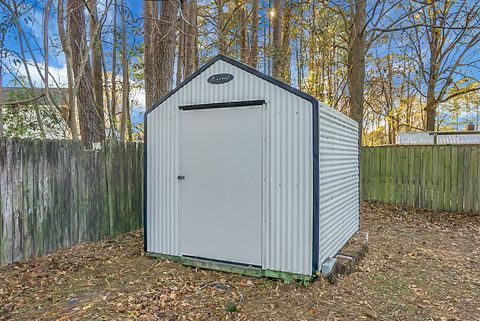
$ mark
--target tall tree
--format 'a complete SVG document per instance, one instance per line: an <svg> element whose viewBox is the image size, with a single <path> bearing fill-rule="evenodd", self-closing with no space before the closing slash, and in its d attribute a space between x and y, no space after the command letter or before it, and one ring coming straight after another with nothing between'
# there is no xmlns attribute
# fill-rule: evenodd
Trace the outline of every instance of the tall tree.
<svg viewBox="0 0 480 321"><path fill-rule="evenodd" d="M43 29L44 49L44 69L45 73L44 77L45 81L44 92L45 90L45 96L48 97L49 95L49 44L48 42L49 38L48 33L49 35L49 30L48 26L50 13L52 4L52 0L48 0L44 11Z"/></svg>
<svg viewBox="0 0 480 321"><path fill-rule="evenodd" d="M176 85L178 85L183 79L186 66L186 45L188 28L187 13L187 0L181 1L180 13L178 21L178 45L177 64Z"/></svg>
<svg viewBox="0 0 480 321"><path fill-rule="evenodd" d="M155 103L154 95L155 73L155 47L154 43L157 17L157 1L152 1L144 0L143 4L144 18L144 70L145 92L146 107L149 108Z"/></svg>
<svg viewBox="0 0 480 321"><path fill-rule="evenodd" d="M247 25L247 10L245 2L241 2L238 11L239 21L240 35L238 39L240 50L240 60L244 63L248 63L250 49L249 46L248 34Z"/></svg>
<svg viewBox="0 0 480 321"><path fill-rule="evenodd" d="M3 56L4 54L3 49L4 33L0 34L1 39L0 40L0 139L3 138L4 134L3 115Z"/></svg>
<svg viewBox="0 0 480 321"><path fill-rule="evenodd" d="M77 105L75 97L74 88L73 61L70 41L65 31L64 20L64 0L58 0L57 15L57 28L63 51L65 55L65 63L67 74L67 78L68 94L66 99L68 107L68 115L67 121L69 125L73 140L80 140L78 125L77 124Z"/></svg>
<svg viewBox="0 0 480 321"><path fill-rule="evenodd" d="M144 0L145 24L144 42L145 44L145 79L146 101L147 106L151 106L169 91L172 87L175 56L176 19L178 10L178 2L174 0L169 0L160 2L160 15L158 18L157 9L157 2Z"/></svg>
<svg viewBox="0 0 480 321"><path fill-rule="evenodd" d="M118 41L117 18L117 0L114 0L113 28L113 40L112 49L111 86L111 109L110 114L111 122L110 126L114 134L118 130L117 125L117 49ZM147 86L147 77L145 74L145 83ZM146 107L149 107L148 103ZM147 55L145 53L145 58ZM145 67L145 72L147 70Z"/></svg>
<svg viewBox="0 0 480 321"><path fill-rule="evenodd" d="M436 130L436 118L439 105L455 97L480 89L479 87L466 85L477 80L470 69L478 69L478 59L480 39L480 1L436 1L430 0L423 3L415 4L417 14L407 16L409 17L399 29L403 31L409 41L408 45L411 50L411 58L415 60L418 66L421 83L416 85L417 91L426 98L426 128L429 132ZM465 80L463 89L459 89L452 95L448 94L450 90L459 85L458 80ZM405 11L412 11L412 5L403 7ZM426 86L426 95L423 87Z"/></svg>
<svg viewBox="0 0 480 321"><path fill-rule="evenodd" d="M130 82L129 79L129 67L127 55L127 39L126 24L125 13L126 9L125 4L125 0L122 0L121 12L122 32L122 103L121 124L120 133L121 139L126 139L126 131L127 123L131 128L130 123L130 110L129 87ZM131 133L129 138L131 140Z"/></svg>
<svg viewBox="0 0 480 321"><path fill-rule="evenodd" d="M89 28L91 45L92 71L92 78L94 90L94 94L96 103L100 108L104 109L103 89L102 64L102 45L101 38L102 24L98 21L97 6L97 0L91 0L88 2L89 20Z"/></svg>
<svg viewBox="0 0 480 321"><path fill-rule="evenodd" d="M359 125L359 133L360 137L359 142L361 145L361 137L363 130L363 118L364 96L365 74L366 33L366 0L356 0L350 10L350 26L348 54L348 61L347 65L348 69L348 87L349 93L350 117L357 121Z"/></svg>
<svg viewBox="0 0 480 321"><path fill-rule="evenodd" d="M282 34L282 56L281 63L282 75L281 79L290 84L291 80L290 67L291 67L290 63L291 49L290 43L291 39L290 40L291 28L291 14L292 12L291 7L292 5L291 0L285 0L284 9L283 19Z"/></svg>
<svg viewBox="0 0 480 321"><path fill-rule="evenodd" d="M156 102L158 100L172 89L173 71L175 55L175 40L176 30L175 26L178 9L178 2L174 0L160 2L160 19L156 20L155 54L155 71L154 98Z"/></svg>
<svg viewBox="0 0 480 321"><path fill-rule="evenodd" d="M220 54L227 54L227 43L225 35L225 31L226 27L225 23L224 2L224 0L215 0L215 2L217 13L217 26L216 30L217 36L217 46Z"/></svg>
<svg viewBox="0 0 480 321"><path fill-rule="evenodd" d="M282 25L283 9L283 5L282 0L274 0L274 4L273 9L270 13L270 16L273 21L273 30L272 53L272 76L276 78L281 79L283 75L283 59L284 57L282 53Z"/></svg>
<svg viewBox="0 0 480 321"><path fill-rule="evenodd" d="M250 51L248 64L254 68L257 68L258 58L259 47L258 44L258 39L259 17L259 0L252 0L252 16L251 31L252 29L251 36L251 47Z"/></svg>
<svg viewBox="0 0 480 321"><path fill-rule="evenodd" d="M198 26L197 21L197 0L190 0L189 5L188 18L186 40L186 46L185 51L186 51L185 74L185 78L191 75L198 65L198 51L197 30Z"/></svg>
<svg viewBox="0 0 480 321"><path fill-rule="evenodd" d="M77 62L73 64L73 70L75 81L78 105L79 109L80 131L83 143L87 148L91 147L93 143L98 142L104 139L105 135L103 119L103 109L97 105L94 96L92 76L89 54L89 48L87 47L85 19L84 15L85 3L81 0L68 0L67 7L67 18L69 42L71 46L72 60Z"/></svg>

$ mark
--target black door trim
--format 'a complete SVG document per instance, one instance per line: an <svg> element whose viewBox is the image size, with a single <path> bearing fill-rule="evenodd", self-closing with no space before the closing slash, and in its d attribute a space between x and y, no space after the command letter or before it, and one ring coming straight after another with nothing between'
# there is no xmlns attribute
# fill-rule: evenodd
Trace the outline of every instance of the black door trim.
<svg viewBox="0 0 480 321"><path fill-rule="evenodd" d="M193 110L210 109L228 108L239 107L245 107L252 106L261 105L265 104L265 100L251 100L247 101L237 101L231 102L213 103L203 104L187 105L179 106L179 109L185 111Z"/></svg>

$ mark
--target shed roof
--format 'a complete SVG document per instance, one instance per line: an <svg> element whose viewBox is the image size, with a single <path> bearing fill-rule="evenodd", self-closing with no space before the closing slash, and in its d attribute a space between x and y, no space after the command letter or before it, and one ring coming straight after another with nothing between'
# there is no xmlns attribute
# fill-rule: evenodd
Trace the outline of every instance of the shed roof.
<svg viewBox="0 0 480 321"><path fill-rule="evenodd" d="M272 77L265 74L247 65L236 60L221 54L219 54L211 59L196 71L163 97L156 103L151 107L147 109L145 115L149 113L178 91L180 89L199 75L215 63L220 60L230 64L241 69L262 79L275 85L300 97L306 100L311 102L313 107L318 107L318 100L314 97L292 86Z"/></svg>

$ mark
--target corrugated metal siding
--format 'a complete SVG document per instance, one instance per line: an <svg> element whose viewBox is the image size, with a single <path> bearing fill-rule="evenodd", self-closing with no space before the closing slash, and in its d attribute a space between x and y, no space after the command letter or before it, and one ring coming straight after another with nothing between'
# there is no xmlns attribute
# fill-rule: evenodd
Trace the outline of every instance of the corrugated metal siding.
<svg viewBox="0 0 480 321"><path fill-rule="evenodd" d="M434 145L434 135L429 132L411 132L407 133L405 132L403 133L398 133L397 138L397 144L408 145ZM437 135L437 145L473 144L480 144L480 134L468 134L456 135L453 133L450 135Z"/></svg>
<svg viewBox="0 0 480 321"><path fill-rule="evenodd" d="M153 252L172 255L179 255L178 219L179 207L178 209L179 194L178 185L176 177L179 173L178 150L178 112L174 105L176 98L172 97L172 104L163 106L148 115L147 138L147 171L148 175L147 180L147 219L148 223L147 240L147 250ZM152 213L157 213L162 215L152 215Z"/></svg>
<svg viewBox="0 0 480 321"><path fill-rule="evenodd" d="M319 229L319 262L320 266L328 257L333 257L359 228L359 198L358 127L356 122L339 112L320 103L319 110Z"/></svg>
<svg viewBox="0 0 480 321"><path fill-rule="evenodd" d="M178 145L179 113L178 106L182 105L264 99L268 102L263 117L265 137L264 152L263 221L264 219L262 253L262 268L267 269L311 275L312 254L312 196L312 153L312 106L310 102L297 96L224 61L218 61L183 87L154 110L148 114L147 139L148 156L147 163L148 172L147 183L148 196L147 207L147 250L151 252L175 255L181 255L178 224L179 208L179 188L176 176L179 172L179 150ZM226 72L234 75L234 81L220 85L209 84L206 79L213 74Z"/></svg>

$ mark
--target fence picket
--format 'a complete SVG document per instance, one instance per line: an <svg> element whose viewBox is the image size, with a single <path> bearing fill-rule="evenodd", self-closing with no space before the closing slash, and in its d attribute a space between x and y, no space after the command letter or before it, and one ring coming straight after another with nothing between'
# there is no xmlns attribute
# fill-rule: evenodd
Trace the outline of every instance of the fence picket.
<svg viewBox="0 0 480 321"><path fill-rule="evenodd" d="M464 175L465 173L464 169L465 159L465 150L463 146L460 146L458 153L457 167L458 175L457 179L458 183L457 201L458 209L456 209L460 212L464 212L464 183L465 179Z"/></svg>
<svg viewBox="0 0 480 321"><path fill-rule="evenodd" d="M451 190L451 160L452 146L445 146L445 166L443 172L444 177L445 175L444 184L443 206L443 210L447 211L451 210L450 194Z"/></svg>

